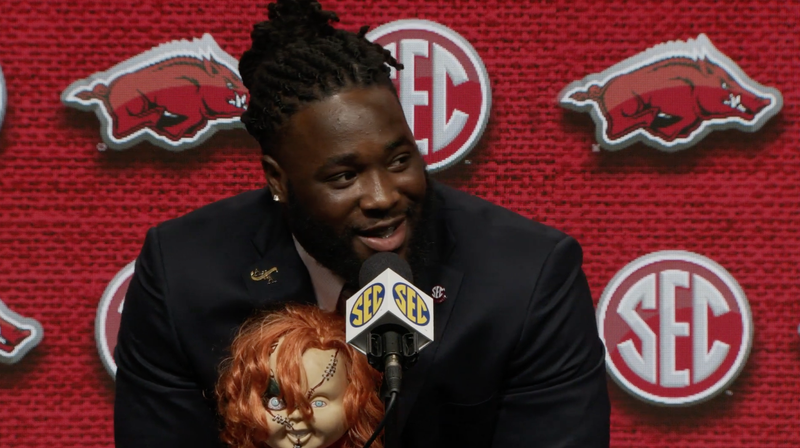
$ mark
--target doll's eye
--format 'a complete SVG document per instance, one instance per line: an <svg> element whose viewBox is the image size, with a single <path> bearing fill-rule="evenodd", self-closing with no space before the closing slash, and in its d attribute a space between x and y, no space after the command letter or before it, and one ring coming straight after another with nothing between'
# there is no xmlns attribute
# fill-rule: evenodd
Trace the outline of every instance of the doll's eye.
<svg viewBox="0 0 800 448"><path fill-rule="evenodd" d="M269 397L269 398L267 402L267 408L270 410L274 411L278 411L282 410L286 408L286 406L283 400L277 397L273 396L274 397Z"/></svg>
<svg viewBox="0 0 800 448"><path fill-rule="evenodd" d="M315 400L311 402L311 406L314 408L320 408L326 406L327 404L325 401L321 400Z"/></svg>

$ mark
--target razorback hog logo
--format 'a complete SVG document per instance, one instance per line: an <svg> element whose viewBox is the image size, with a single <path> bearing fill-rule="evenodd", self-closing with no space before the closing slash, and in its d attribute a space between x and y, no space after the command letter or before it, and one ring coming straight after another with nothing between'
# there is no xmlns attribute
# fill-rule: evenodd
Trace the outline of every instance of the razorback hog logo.
<svg viewBox="0 0 800 448"><path fill-rule="evenodd" d="M40 342L43 336L43 332L42 327L39 322L33 319L23 317L12 311L0 300L0 363L5 364L13 364L21 359Z"/></svg>
<svg viewBox="0 0 800 448"><path fill-rule="evenodd" d="M95 74L72 84L62 93L62 101L65 105L83 110L94 110L102 124L103 139L112 149L124 149L145 140L169 150L181 150L201 144L217 130L241 127L240 116L247 106L247 92L236 69L238 62L219 47L211 36L207 34L202 39L175 41L161 45L117 65L105 72Z"/></svg>
<svg viewBox="0 0 800 448"><path fill-rule="evenodd" d="M781 109L783 100L780 92L757 83L750 78L731 60L716 49L705 35L701 33L696 40L666 42L626 60L598 74L594 74L571 84L560 93L559 102L564 108L591 113L595 123L598 143L606 149L617 150L638 142L666 151L674 151L692 146L712 131L733 128L753 133Z"/></svg>

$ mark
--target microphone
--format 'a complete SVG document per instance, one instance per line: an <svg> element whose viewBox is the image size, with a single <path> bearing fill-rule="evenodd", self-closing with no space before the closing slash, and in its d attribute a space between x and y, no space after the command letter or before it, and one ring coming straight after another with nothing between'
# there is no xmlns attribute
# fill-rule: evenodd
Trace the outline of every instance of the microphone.
<svg viewBox="0 0 800 448"><path fill-rule="evenodd" d="M413 365L421 349L433 341L433 299L413 285L413 277L410 265L393 252L380 252L373 255L363 263L359 276L360 290L346 301L346 338L348 343L366 355L370 364L375 368L384 372L384 399L400 391L403 370Z"/></svg>

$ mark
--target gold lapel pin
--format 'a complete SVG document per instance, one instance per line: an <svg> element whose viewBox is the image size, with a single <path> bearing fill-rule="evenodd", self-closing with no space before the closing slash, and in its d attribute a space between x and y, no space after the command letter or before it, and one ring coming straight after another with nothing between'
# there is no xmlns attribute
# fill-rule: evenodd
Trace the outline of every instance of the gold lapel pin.
<svg viewBox="0 0 800 448"><path fill-rule="evenodd" d="M252 280L257 281L267 280L268 284L276 283L276 281L271 275L278 272L277 267L273 267L268 270L261 270L257 268L251 271L250 275Z"/></svg>

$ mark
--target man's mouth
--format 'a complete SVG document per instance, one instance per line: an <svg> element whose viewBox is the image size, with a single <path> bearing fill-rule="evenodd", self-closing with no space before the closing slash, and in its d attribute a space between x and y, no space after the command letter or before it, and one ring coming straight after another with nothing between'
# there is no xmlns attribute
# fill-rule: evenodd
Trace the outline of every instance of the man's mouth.
<svg viewBox="0 0 800 448"><path fill-rule="evenodd" d="M401 247L406 239L407 226L405 217L383 223L357 232L357 237L364 245L377 252L389 251L393 251Z"/></svg>

